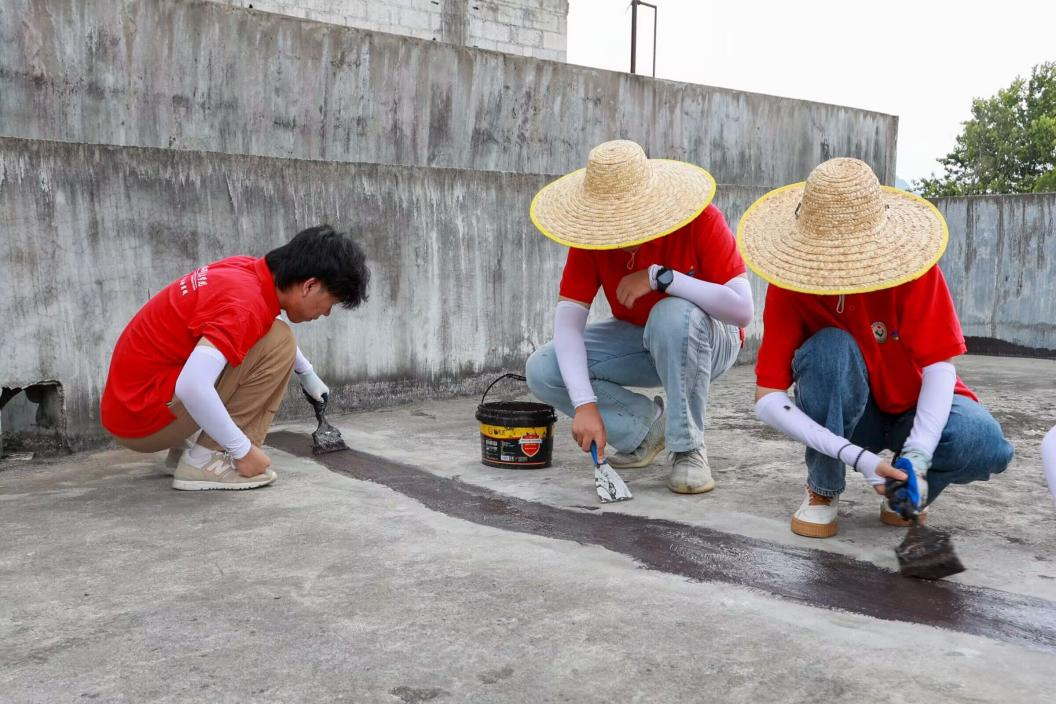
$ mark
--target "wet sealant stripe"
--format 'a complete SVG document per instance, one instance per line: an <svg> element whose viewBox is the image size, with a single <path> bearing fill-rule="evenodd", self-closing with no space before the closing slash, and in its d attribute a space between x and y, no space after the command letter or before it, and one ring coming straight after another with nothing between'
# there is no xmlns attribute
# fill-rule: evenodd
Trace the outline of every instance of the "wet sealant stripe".
<svg viewBox="0 0 1056 704"><path fill-rule="evenodd" d="M519 499L355 450L312 456L309 436L279 431L268 436L268 444L291 454L308 457L334 471L387 486L438 512L485 526L600 546L631 557L647 568L703 581L714 581L752 588L808 606L831 608L887 620L920 624L972 634L1056 653L1056 604L1042 599L943 581L931 582L905 578L873 564L821 550L799 548L674 522L615 513L585 513Z"/></svg>

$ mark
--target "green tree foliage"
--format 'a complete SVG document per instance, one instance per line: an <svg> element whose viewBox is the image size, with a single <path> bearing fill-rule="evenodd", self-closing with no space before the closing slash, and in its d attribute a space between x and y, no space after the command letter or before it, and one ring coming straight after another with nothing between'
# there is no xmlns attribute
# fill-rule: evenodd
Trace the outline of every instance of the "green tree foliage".
<svg viewBox="0 0 1056 704"><path fill-rule="evenodd" d="M943 175L914 181L914 189L926 197L1056 191L1056 61L1035 66L1029 79L1017 77L1010 86L988 99L974 99L972 107L972 118L966 122L952 152L937 161L946 169Z"/></svg>

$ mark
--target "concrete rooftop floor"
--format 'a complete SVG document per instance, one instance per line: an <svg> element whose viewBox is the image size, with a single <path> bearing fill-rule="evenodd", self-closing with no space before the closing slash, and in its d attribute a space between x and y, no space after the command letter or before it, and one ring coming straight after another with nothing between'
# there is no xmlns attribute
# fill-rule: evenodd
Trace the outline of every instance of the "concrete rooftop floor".
<svg viewBox="0 0 1056 704"><path fill-rule="evenodd" d="M950 488L932 510L932 525L951 531L967 571L936 587L897 577L893 549L904 533L878 522L879 500L859 477L851 476L841 507L839 536L823 541L796 537L787 528L805 479L801 448L762 427L750 412L752 368L738 366L714 386L708 443L718 488L705 496L677 496L663 487L667 459L648 469L624 471L636 500L597 508L590 462L571 444L568 419L558 420L554 467L532 471L495 470L480 465L474 398L422 403L332 419L354 449L431 473L441 482L386 480L389 464L359 456L358 467L380 471L381 481L365 481L279 449L270 451L280 478L274 486L252 492L172 492L159 457L111 450L0 466L0 700L14 702L106 701L591 702L1043 701L1056 687L1056 620L1056 569L1056 513L1040 470L1039 441L1055 420L1056 362L970 356L958 368L998 418L1017 449L1013 466L989 483ZM699 558L701 535L744 548L743 559L776 586L687 578L676 565ZM677 531L671 544L631 542L627 552L603 547L596 528L608 519ZM1023 637L958 627L958 613L931 614L953 603L979 618L1022 611L1036 627ZM505 523L465 517L444 487L480 493ZM876 579L850 596L854 609L818 606L855 571ZM636 558L636 549L674 552L671 571ZM572 527L554 537L530 515L536 508ZM949 620L950 628L919 624L919 615ZM314 424L289 424L277 430L309 433Z"/></svg>

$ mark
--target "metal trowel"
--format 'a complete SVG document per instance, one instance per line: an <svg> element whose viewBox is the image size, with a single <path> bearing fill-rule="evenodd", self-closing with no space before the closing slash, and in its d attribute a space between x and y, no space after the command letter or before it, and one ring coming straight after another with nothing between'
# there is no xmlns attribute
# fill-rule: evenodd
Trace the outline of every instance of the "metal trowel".
<svg viewBox="0 0 1056 704"><path fill-rule="evenodd" d="M591 442L591 453L595 466L595 488L600 501L606 503L630 500L634 497L626 484L615 470L611 467L607 461L600 461L596 443Z"/></svg>
<svg viewBox="0 0 1056 704"><path fill-rule="evenodd" d="M325 413L329 398L329 394L324 394L322 402L316 400L305 392L305 396L313 408L318 424L317 429L312 433L313 445L313 454L324 454L349 449L338 430L327 421Z"/></svg>

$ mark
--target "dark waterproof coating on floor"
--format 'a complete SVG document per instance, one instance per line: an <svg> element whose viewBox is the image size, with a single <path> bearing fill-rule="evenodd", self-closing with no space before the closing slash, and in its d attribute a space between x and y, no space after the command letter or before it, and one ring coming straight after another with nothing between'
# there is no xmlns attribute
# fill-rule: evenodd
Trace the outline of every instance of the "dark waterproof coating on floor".
<svg viewBox="0 0 1056 704"><path fill-rule="evenodd" d="M965 568L955 553L948 533L914 523L907 532L906 538L895 550L900 568L900 573L904 576L935 580L965 571Z"/></svg>

